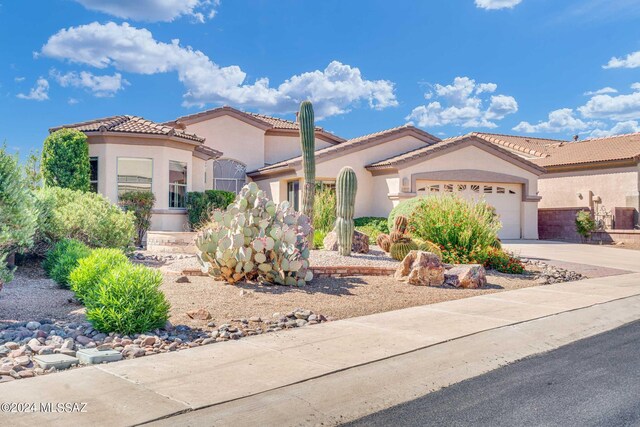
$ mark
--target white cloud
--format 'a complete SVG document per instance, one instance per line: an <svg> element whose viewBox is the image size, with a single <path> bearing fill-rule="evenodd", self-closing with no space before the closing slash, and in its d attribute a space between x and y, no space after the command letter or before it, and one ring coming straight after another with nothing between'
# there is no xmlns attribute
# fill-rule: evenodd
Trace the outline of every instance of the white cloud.
<svg viewBox="0 0 640 427"><path fill-rule="evenodd" d="M41 101L48 100L49 82L45 79L41 77L37 81L35 87L31 88L28 94L20 93L16 96L21 99Z"/></svg>
<svg viewBox="0 0 640 427"><path fill-rule="evenodd" d="M640 67L640 51L637 51L626 55L626 57L612 57L608 63L602 66L606 69L615 68L636 68Z"/></svg>
<svg viewBox="0 0 640 427"><path fill-rule="evenodd" d="M598 95L594 96L584 105L577 109L584 117L591 118L595 118L608 119L620 121L631 120L640 118L640 85L634 84L630 86L635 91L630 94L614 95Z"/></svg>
<svg viewBox="0 0 640 427"><path fill-rule="evenodd" d="M99 76L85 71L79 73L75 72L70 72L62 74L53 68L50 72L51 77L55 79L62 87L76 87L90 90L96 97L112 97L117 92L124 89L124 85L128 85L128 83L119 72L112 75L103 75Z"/></svg>
<svg viewBox="0 0 640 427"><path fill-rule="evenodd" d="M633 120L616 123L614 126L607 130L605 130L598 128L591 132L590 136L595 138L598 137L603 137L615 135L626 134L640 132L640 126L638 121Z"/></svg>
<svg viewBox="0 0 640 427"><path fill-rule="evenodd" d="M155 22L162 21L167 22L172 21L182 16L190 16L197 22L201 23L205 21L205 16L210 19L214 17L216 12L216 7L220 5L220 0L138 0L134 1L128 0L74 0L88 9L101 12L121 18L142 21Z"/></svg>
<svg viewBox="0 0 640 427"><path fill-rule="evenodd" d="M550 112L547 121L543 121L533 124L523 121L513 128L514 131L529 133L540 133L549 132L553 133L558 132L583 130L588 129L595 124L591 122L586 122L576 117L573 110L569 108L564 108Z"/></svg>
<svg viewBox="0 0 640 427"><path fill-rule="evenodd" d="M41 51L41 55L103 69L111 66L119 71L140 74L150 74L176 72L186 89L183 104L202 106L209 103L227 103L239 106L256 108L264 112L280 113L296 111L301 100L311 99L315 104L317 114L319 118L345 112L363 100L372 108L379 109L397 105L392 82L385 80L367 80L363 78L359 69L336 61L331 62L326 68L293 76L277 87L271 87L268 78L259 78L253 83L246 82L246 73L237 65L222 67L218 65L202 52L189 47L181 46L177 39L167 43L155 40L150 31L133 27L126 23L118 25L112 22L105 24L95 23L61 30L49 38Z"/></svg>
<svg viewBox="0 0 640 427"><path fill-rule="evenodd" d="M640 91L640 82L636 82L636 83L631 84L630 87L632 89L638 91Z"/></svg>
<svg viewBox="0 0 640 427"><path fill-rule="evenodd" d="M604 87L604 88L594 91L587 91L582 95L589 96L604 94L618 93L618 90L615 89L610 87Z"/></svg>
<svg viewBox="0 0 640 427"><path fill-rule="evenodd" d="M475 5L479 8L490 10L495 10L507 8L512 8L521 3L522 0L475 0Z"/></svg>
<svg viewBox="0 0 640 427"><path fill-rule="evenodd" d="M417 122L418 126L427 127L450 125L469 127L483 127L494 128L498 126L493 120L502 120L506 115L515 113L518 109L518 105L514 97L503 95L494 95L487 99L482 99L480 95L484 93L494 93L497 89L497 85L493 83L478 83L467 77L456 77L451 85L443 85L437 84L433 86L433 91L426 94L425 99L438 98L438 100L417 107L404 119ZM483 106L488 101L488 107Z"/></svg>
<svg viewBox="0 0 640 427"><path fill-rule="evenodd" d="M14 80L15 82L20 83L24 81L25 79L25 77L15 77Z"/></svg>
<svg viewBox="0 0 640 427"><path fill-rule="evenodd" d="M77 100L79 99L73 98L70 97L67 102L68 102L69 105L74 105L79 103L81 101Z"/></svg>

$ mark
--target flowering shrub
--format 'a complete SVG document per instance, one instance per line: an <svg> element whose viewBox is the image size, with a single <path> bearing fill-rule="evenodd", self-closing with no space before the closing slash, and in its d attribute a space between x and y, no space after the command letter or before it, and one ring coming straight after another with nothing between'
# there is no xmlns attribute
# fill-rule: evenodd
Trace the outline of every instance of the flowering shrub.
<svg viewBox="0 0 640 427"><path fill-rule="evenodd" d="M503 273L514 274L521 274L524 272L525 268L524 264L517 258L502 250L491 247L487 250L484 265L487 269L493 269Z"/></svg>
<svg viewBox="0 0 640 427"><path fill-rule="evenodd" d="M391 211L387 220L387 229L391 231L394 227L395 219L396 216L401 215L409 218L414 211L416 207L422 203L426 196L421 196L408 199L402 201L396 206Z"/></svg>
<svg viewBox="0 0 640 427"><path fill-rule="evenodd" d="M449 263L474 263L481 259L484 253L495 243L501 224L497 221L494 209L484 201L469 201L453 194L430 196L418 200L409 219L409 232L413 237L436 244L442 251L443 261Z"/></svg>

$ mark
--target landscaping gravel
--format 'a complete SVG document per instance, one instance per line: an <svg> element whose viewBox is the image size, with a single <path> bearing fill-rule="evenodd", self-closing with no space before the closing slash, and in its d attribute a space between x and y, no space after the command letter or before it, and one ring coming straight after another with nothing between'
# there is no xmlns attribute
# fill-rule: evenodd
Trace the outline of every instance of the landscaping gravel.
<svg viewBox="0 0 640 427"><path fill-rule="evenodd" d="M379 248L378 246L372 245L368 254L353 253L351 256L342 256L337 251L319 250L312 250L310 253L310 266L367 266L390 267L397 267L399 263Z"/></svg>

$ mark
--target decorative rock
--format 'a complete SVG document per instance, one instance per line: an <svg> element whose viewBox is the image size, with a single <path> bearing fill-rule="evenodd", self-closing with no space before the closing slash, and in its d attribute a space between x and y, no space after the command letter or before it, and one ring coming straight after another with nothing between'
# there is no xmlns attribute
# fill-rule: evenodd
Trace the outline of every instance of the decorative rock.
<svg viewBox="0 0 640 427"><path fill-rule="evenodd" d="M356 230L354 230L352 242L352 252L359 253L369 253L369 238L367 235ZM323 241L323 245L325 250L338 251L338 241L337 234L333 231L326 235Z"/></svg>
<svg viewBox="0 0 640 427"><path fill-rule="evenodd" d="M29 356L22 356L14 358L14 362L22 366L28 366L31 362Z"/></svg>
<svg viewBox="0 0 640 427"><path fill-rule="evenodd" d="M190 311L189 310L186 314L189 318L197 320L208 320L212 318L211 313L206 310L202 308L199 309Z"/></svg>
<svg viewBox="0 0 640 427"><path fill-rule="evenodd" d="M35 374L33 371L29 370L25 370L18 372L18 374L19 378L23 379L26 378L30 378L35 376Z"/></svg>
<svg viewBox="0 0 640 427"><path fill-rule="evenodd" d="M450 269L445 274L445 283L452 286L470 289L477 289L487 284L485 268L483 266L478 264L471 264L469 265L457 265Z"/></svg>
<svg viewBox="0 0 640 427"><path fill-rule="evenodd" d="M441 286L444 282L444 273L445 269L440 260L435 254L428 252L412 250L403 260L398 267L394 276L396 280L405 281L410 284L420 286Z"/></svg>
<svg viewBox="0 0 640 427"><path fill-rule="evenodd" d="M122 360L123 356L120 352L112 350L105 350L101 351L96 349L82 349L77 352L76 356L82 364L97 364L110 362Z"/></svg>
<svg viewBox="0 0 640 427"><path fill-rule="evenodd" d="M39 322L31 321L33 322L29 322L26 324L26 328L30 330L35 330L39 328L40 328L41 324Z"/></svg>
<svg viewBox="0 0 640 427"><path fill-rule="evenodd" d="M152 336L147 336L149 337L145 337L141 342L141 346L147 347L152 346L156 343L156 337Z"/></svg>
<svg viewBox="0 0 640 427"><path fill-rule="evenodd" d="M93 341L90 338L83 335L80 335L75 338L75 339L78 343L82 345L86 345Z"/></svg>
<svg viewBox="0 0 640 427"><path fill-rule="evenodd" d="M51 355L39 355L34 357L34 360L41 368L46 370L54 367L58 370L63 369L67 369L73 365L77 365L79 361L77 358L62 354L53 354Z"/></svg>
<svg viewBox="0 0 640 427"><path fill-rule="evenodd" d="M190 283L190 281L188 277L186 276L182 276L177 279L176 278L176 283Z"/></svg>
<svg viewBox="0 0 640 427"><path fill-rule="evenodd" d="M20 346L16 343L11 341L4 343L4 346L11 350L17 350L19 347Z"/></svg>
<svg viewBox="0 0 640 427"><path fill-rule="evenodd" d="M122 352L122 356L129 358L135 358L140 357L145 355L146 353L145 349L133 344L132 344L125 346L125 347Z"/></svg>
<svg viewBox="0 0 640 427"><path fill-rule="evenodd" d="M294 315L297 319L301 319L306 320L312 315L311 311L307 310L303 310L299 311L295 311Z"/></svg>

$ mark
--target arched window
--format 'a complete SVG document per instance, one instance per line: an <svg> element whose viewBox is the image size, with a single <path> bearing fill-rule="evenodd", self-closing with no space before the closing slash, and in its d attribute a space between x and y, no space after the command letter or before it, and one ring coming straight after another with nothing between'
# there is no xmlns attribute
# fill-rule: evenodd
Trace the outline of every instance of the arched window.
<svg viewBox="0 0 640 427"><path fill-rule="evenodd" d="M213 161L213 188L217 190L223 190L233 192L237 194L243 187L246 181L246 166L236 161L229 159L220 159Z"/></svg>

